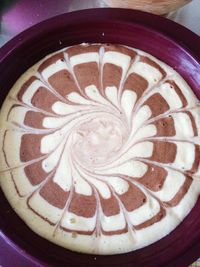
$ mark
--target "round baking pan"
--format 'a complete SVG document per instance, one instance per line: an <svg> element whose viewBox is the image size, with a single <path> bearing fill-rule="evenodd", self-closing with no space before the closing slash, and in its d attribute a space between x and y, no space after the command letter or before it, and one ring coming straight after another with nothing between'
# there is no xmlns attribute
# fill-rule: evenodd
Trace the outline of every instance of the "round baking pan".
<svg viewBox="0 0 200 267"><path fill-rule="evenodd" d="M99 43L117 43L126 45L140 49L149 53L170 65L180 73L193 89L196 95L200 98L200 38L192 32L173 22L161 17L142 12L122 9L90 9L61 15L40 23L17 36L0 49L0 105L1 105L10 88L24 71L46 55L64 47L84 42ZM81 254L67 250L51 243L32 232L18 216L9 205L1 190L0 192L0 235L14 248L21 254L30 259L30 262L35 262L36 266L40 265L45 266L52 266L89 267L93 266L104 267L112 267L116 266L125 267L141 266L154 267L179 267L186 267L200 256L200 218L199 214L200 206L200 198L193 209L181 224L169 235L157 242L147 247L126 254L106 256Z"/></svg>

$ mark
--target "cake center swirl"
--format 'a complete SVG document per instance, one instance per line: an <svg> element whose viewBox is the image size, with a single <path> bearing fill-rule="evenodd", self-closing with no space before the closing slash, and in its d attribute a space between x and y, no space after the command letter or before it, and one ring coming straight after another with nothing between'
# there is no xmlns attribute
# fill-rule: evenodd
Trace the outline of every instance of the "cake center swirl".
<svg viewBox="0 0 200 267"><path fill-rule="evenodd" d="M72 152L77 161L78 161L86 166L90 167L95 166L101 164L105 164L111 161L119 152L125 141L126 137L124 126L120 122L113 120L109 118L103 118L101 117L99 118L92 119L80 125L76 130L74 134L74 138Z"/></svg>

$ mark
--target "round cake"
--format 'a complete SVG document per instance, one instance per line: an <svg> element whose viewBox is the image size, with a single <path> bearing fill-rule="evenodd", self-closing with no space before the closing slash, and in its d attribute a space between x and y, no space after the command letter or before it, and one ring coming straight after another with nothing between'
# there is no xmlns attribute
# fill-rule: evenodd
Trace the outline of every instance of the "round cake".
<svg viewBox="0 0 200 267"><path fill-rule="evenodd" d="M174 69L145 52L121 45L103 44L82 44L63 49L46 57L25 72L18 80L10 91L2 107L0 115L0 181L2 190L13 208L32 230L43 237L59 245L74 251L95 254L117 254L132 251L146 246L164 237L180 224L196 203L200 193L200 104L190 87Z"/></svg>

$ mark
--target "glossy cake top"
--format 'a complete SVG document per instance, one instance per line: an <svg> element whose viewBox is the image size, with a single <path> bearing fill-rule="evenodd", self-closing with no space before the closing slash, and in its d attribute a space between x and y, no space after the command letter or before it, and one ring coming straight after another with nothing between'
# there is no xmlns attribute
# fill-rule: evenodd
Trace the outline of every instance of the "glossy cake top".
<svg viewBox="0 0 200 267"><path fill-rule="evenodd" d="M200 172L199 164L200 158L199 148L200 110L199 102L185 81L170 67L148 54L138 50L119 45L82 44L64 49L46 57L26 72L13 87L4 103L0 117L1 138L0 142L2 149L0 153L1 166L0 178L2 188L12 206L22 218L35 232L56 243L69 249L88 253L107 254L121 253L138 249L158 240L174 229L183 219L195 204L200 192L199 176Z"/></svg>

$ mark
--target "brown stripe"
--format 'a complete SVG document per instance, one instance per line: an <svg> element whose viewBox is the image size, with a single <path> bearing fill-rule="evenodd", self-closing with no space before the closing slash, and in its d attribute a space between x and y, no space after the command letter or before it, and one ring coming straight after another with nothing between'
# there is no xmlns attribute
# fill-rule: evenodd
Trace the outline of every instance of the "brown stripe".
<svg viewBox="0 0 200 267"><path fill-rule="evenodd" d="M137 94L137 98L139 99L148 87L148 83L146 79L145 79L141 76L135 73L131 73L127 78L123 87L123 90L127 89L132 90Z"/></svg>
<svg viewBox="0 0 200 267"><path fill-rule="evenodd" d="M77 86L72 75L71 75L69 71L65 70L61 70L57 72L56 73L49 77L48 81L51 86L63 97L64 97L68 94L72 92L77 92L79 91Z"/></svg>
<svg viewBox="0 0 200 267"><path fill-rule="evenodd" d="M148 220L143 223L142 223L138 225L134 225L133 229L138 230L142 230L140 229L146 228L162 220L164 216L165 218L166 214L166 210L165 212L164 208L161 207L159 213L155 215L155 216Z"/></svg>
<svg viewBox="0 0 200 267"><path fill-rule="evenodd" d="M10 172L11 178L15 188L17 195L21 198L25 196L21 195L16 184L14 176L12 172Z"/></svg>
<svg viewBox="0 0 200 267"><path fill-rule="evenodd" d="M123 194L119 195L118 193L118 196L121 201L128 212L130 212L142 206L146 201L146 197L144 193L137 187L131 183L129 181L129 187L127 192Z"/></svg>
<svg viewBox="0 0 200 267"><path fill-rule="evenodd" d="M157 165L148 164L148 169L144 176L138 179L137 181L143 185L150 190L156 192L161 190L165 181L165 180L167 176L167 172L164 168L156 166Z"/></svg>
<svg viewBox="0 0 200 267"><path fill-rule="evenodd" d="M193 130L194 136L198 136L198 132L196 123L194 117L191 112L188 111L184 112L188 115L191 121L192 126Z"/></svg>
<svg viewBox="0 0 200 267"><path fill-rule="evenodd" d="M176 81L171 80L167 80L166 83L169 83L171 88L175 88L173 89L177 92L176 93L179 97L182 103L182 107L186 107L188 104L188 103L184 95L179 87L175 82Z"/></svg>
<svg viewBox="0 0 200 267"><path fill-rule="evenodd" d="M5 143L7 136L8 130L5 130L4 135L3 133L3 138L2 149L4 158L7 166L10 167L9 162L8 164L7 154L5 150Z"/></svg>
<svg viewBox="0 0 200 267"><path fill-rule="evenodd" d="M26 162L37 158L42 156L42 154L40 150L41 139L46 135L42 134L37 134L39 135L33 134L24 134L21 138L20 155L20 160L24 162Z"/></svg>
<svg viewBox="0 0 200 267"><path fill-rule="evenodd" d="M45 69L51 65L55 63L59 60L65 61L64 60L64 55L61 51L60 53L58 53L52 56L47 59L39 66L38 71L41 72Z"/></svg>
<svg viewBox="0 0 200 267"><path fill-rule="evenodd" d="M30 127L32 127L38 129L44 129L43 125L43 121L46 116L46 115L43 114L39 112L32 111L28 111L25 116L24 120L24 124Z"/></svg>
<svg viewBox="0 0 200 267"><path fill-rule="evenodd" d="M162 74L162 78L164 78L166 75L166 73L164 69L158 64L156 62L145 56L140 56L140 62L146 63L147 64L155 68Z"/></svg>
<svg viewBox="0 0 200 267"><path fill-rule="evenodd" d="M137 54L136 52L124 46L120 45L119 45L106 44L102 46L104 47L106 52L112 51L121 53L131 57L132 58L134 58Z"/></svg>
<svg viewBox="0 0 200 267"><path fill-rule="evenodd" d="M60 186L51 179L46 183L45 184L39 192L40 195L50 204L55 207L60 208L58 209L63 209L65 206L67 200L69 196L69 191L67 192L63 190Z"/></svg>
<svg viewBox="0 0 200 267"><path fill-rule="evenodd" d="M93 217L95 215L97 206L96 199L94 193L94 191L91 196L88 196L74 192L69 206L69 211L77 215L77 216L81 216L87 218Z"/></svg>
<svg viewBox="0 0 200 267"><path fill-rule="evenodd" d="M22 98L24 94L28 88L34 81L38 80L35 76L31 76L21 87L21 88L18 93L17 96L18 100L21 101L22 101Z"/></svg>
<svg viewBox="0 0 200 267"><path fill-rule="evenodd" d="M84 53L95 52L99 53L100 45L77 45L66 49L65 51L68 55L70 57Z"/></svg>
<svg viewBox="0 0 200 267"><path fill-rule="evenodd" d="M189 172L193 174L196 173L199 167L200 161L200 147L199 145L195 145L195 157L193 165L190 171Z"/></svg>
<svg viewBox="0 0 200 267"><path fill-rule="evenodd" d="M111 216L119 214L120 212L119 204L117 200L113 194L111 196L109 199L104 199L99 193L99 196L101 204L102 210L106 217L107 216Z"/></svg>
<svg viewBox="0 0 200 267"><path fill-rule="evenodd" d="M187 176L185 177L185 181L184 183L179 190L175 196L169 201L163 203L168 207L173 207L179 204L179 203L187 193L193 181L193 179L191 177Z"/></svg>
<svg viewBox="0 0 200 267"><path fill-rule="evenodd" d="M89 63L85 63L79 64L74 66L74 72L81 88L83 91L87 86L91 85L95 85L98 89L99 87L99 71L98 64L95 62L91 62Z"/></svg>
<svg viewBox="0 0 200 267"><path fill-rule="evenodd" d="M95 233L95 227L94 230L90 231L85 231L70 229L63 226L60 226L60 228L66 232L72 233L72 237L76 238L78 234L81 235L93 235L94 231Z"/></svg>
<svg viewBox="0 0 200 267"><path fill-rule="evenodd" d="M151 117L155 117L164 113L169 110L170 107L169 106L165 99L158 93L156 93L154 94L147 99L144 103L144 105L150 106L148 107L151 109L152 115Z"/></svg>
<svg viewBox="0 0 200 267"><path fill-rule="evenodd" d="M39 87L38 89L33 96L31 101L32 105L38 108L48 112L53 112L52 110L52 106L57 100L58 102L58 98L48 90L44 87Z"/></svg>
<svg viewBox="0 0 200 267"><path fill-rule="evenodd" d="M122 68L113 64L109 63L106 63L103 68L103 87L104 89L109 86L116 86L118 89L120 84L122 73Z"/></svg>
<svg viewBox="0 0 200 267"><path fill-rule="evenodd" d="M157 133L156 136L159 137L168 137L175 136L176 134L176 132L173 118L170 116L171 117L162 118L154 122L154 126L155 125L157 129Z"/></svg>
<svg viewBox="0 0 200 267"><path fill-rule="evenodd" d="M176 158L177 148L176 144L174 143L164 141L150 141L154 143L153 155L150 158L150 160L155 161L161 163L170 163L174 162L175 158Z"/></svg>
<svg viewBox="0 0 200 267"><path fill-rule="evenodd" d="M42 165L42 161L40 161L29 165L24 168L24 171L28 179L33 186L34 186L41 183L47 176L48 174L43 170Z"/></svg>
<svg viewBox="0 0 200 267"><path fill-rule="evenodd" d="M101 230L102 234L103 234L107 236L120 235L128 232L128 226L126 223L126 227L122 229L118 230L109 231L105 231L101 226Z"/></svg>

